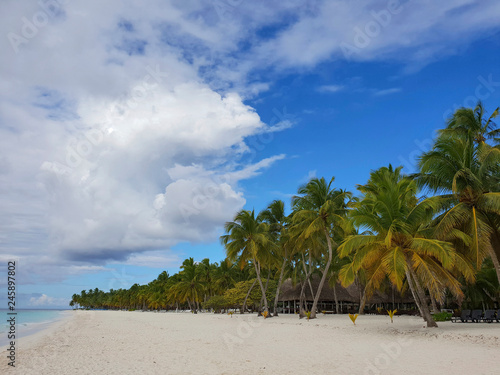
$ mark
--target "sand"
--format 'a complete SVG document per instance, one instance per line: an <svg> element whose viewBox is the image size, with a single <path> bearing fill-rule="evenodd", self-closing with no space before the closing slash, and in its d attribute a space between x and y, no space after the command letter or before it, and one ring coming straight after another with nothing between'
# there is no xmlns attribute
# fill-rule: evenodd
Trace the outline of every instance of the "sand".
<svg viewBox="0 0 500 375"><path fill-rule="evenodd" d="M360 316L355 327L346 315L319 315L318 319L307 321L291 314L265 320L254 315L222 315L210 314L97 311L73 311L69 317L34 335L16 342L16 368L7 367L6 347L2 347L0 373L13 374L240 374L439 374L499 374L500 334L500 323L440 323L437 329L424 328L423 320L415 317L396 317L392 325L388 316Z"/></svg>

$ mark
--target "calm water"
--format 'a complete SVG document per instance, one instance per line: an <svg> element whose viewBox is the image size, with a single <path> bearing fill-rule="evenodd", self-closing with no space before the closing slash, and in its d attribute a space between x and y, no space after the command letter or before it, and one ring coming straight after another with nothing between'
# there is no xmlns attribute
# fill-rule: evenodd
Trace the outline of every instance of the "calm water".
<svg viewBox="0 0 500 375"><path fill-rule="evenodd" d="M61 319L68 310L16 310L17 313L16 318L16 341L23 337L33 334L47 327L49 324ZM0 346L6 345L9 341L7 335L10 326L7 322L10 316L7 316L8 310L0 310Z"/></svg>

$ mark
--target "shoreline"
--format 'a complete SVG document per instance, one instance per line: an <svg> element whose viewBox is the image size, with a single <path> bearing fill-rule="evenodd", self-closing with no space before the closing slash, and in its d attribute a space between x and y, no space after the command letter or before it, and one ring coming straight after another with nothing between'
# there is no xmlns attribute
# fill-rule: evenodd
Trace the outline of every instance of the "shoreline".
<svg viewBox="0 0 500 375"><path fill-rule="evenodd" d="M359 316L355 327L346 315L320 315L318 319L308 321L293 315L284 315L266 320L253 314L233 315L206 313L195 314L112 311L74 311L68 318L60 320L46 329L24 339L16 349L16 369L9 368L3 358L0 367L13 374L84 374L88 373L129 374L143 373L155 374L292 374L304 372L315 374L438 374L442 375L471 372L485 374L497 374L496 354L500 348L500 323L462 323L440 322L439 328L425 328L422 318L399 316L391 324L388 316Z"/></svg>
<svg viewBox="0 0 500 375"><path fill-rule="evenodd" d="M73 310L56 310L60 313L58 314L55 319L47 321L37 322L31 322L19 324L16 325L16 341L24 340L32 336L44 331L48 329L53 325L63 320L68 319L66 318L72 314L69 313ZM10 341L7 336L7 331L5 332L1 332L2 336L0 339L0 349L8 345Z"/></svg>
<svg viewBox="0 0 500 375"><path fill-rule="evenodd" d="M27 343L30 345L39 341L47 334L51 333L51 332L71 319L72 315L72 310L61 310L61 314L57 319L46 322L42 322L26 323L30 326L24 327L17 326L16 331L16 337L15 341L17 346L19 346L19 343ZM10 345L7 337L5 337L7 344L0 345L0 351L3 352ZM7 335L7 331L1 334Z"/></svg>

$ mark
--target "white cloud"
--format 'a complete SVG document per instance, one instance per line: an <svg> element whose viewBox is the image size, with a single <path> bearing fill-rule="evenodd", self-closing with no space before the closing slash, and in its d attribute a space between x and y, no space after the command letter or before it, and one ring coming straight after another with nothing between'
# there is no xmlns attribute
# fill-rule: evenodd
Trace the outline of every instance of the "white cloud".
<svg viewBox="0 0 500 375"><path fill-rule="evenodd" d="M401 92L401 89L399 88L388 88L390 89L375 90L373 93L374 96L383 96L390 95L396 93Z"/></svg>
<svg viewBox="0 0 500 375"><path fill-rule="evenodd" d="M318 88L319 93L320 92L333 93L337 92L342 91L345 87L341 85L323 85Z"/></svg>
<svg viewBox="0 0 500 375"><path fill-rule="evenodd" d="M42 296L36 297L31 297L28 302L28 306L41 308L50 307L63 306L67 307L69 303L70 300L66 298L59 298L51 297L45 294L40 295Z"/></svg>
<svg viewBox="0 0 500 375"><path fill-rule="evenodd" d="M118 263L131 266L138 266L154 268L159 268L164 269L178 266L182 261L182 259L174 253L170 252L149 251L138 254L133 254L124 262Z"/></svg>
<svg viewBox="0 0 500 375"><path fill-rule="evenodd" d="M107 103L83 103L78 111L80 124L96 124L91 128L79 133L69 148L62 148L53 160L43 161L40 180L47 195L53 197L49 208L51 241L68 256L78 260L98 258L122 259L134 251L164 248L181 241L205 241L215 235L216 229L244 205L245 200L236 188L240 180L256 176L262 168L266 168L284 156L271 157L238 170L227 169L226 163L249 149L244 142L245 137L262 131L266 128L252 108L244 105L238 95L233 93L222 96L197 83L186 83L168 90L163 88L151 92L145 100L134 103L134 108L118 105L112 110ZM220 167L230 178L220 183L215 180ZM211 183L216 193L207 198L203 192Z"/></svg>
<svg viewBox="0 0 500 375"><path fill-rule="evenodd" d="M240 180L255 176L283 156L268 158L254 164L242 164L238 162L242 155L254 151L245 142L246 137L285 129L291 125L285 121L267 127L253 109L243 103L243 99L234 89L217 92L199 79L197 70L207 44L214 51L225 50L238 34L222 32L238 26L221 22L210 24L207 17L192 18L202 3L174 5L161 1L144 6L138 1L125 8L118 2L101 3L90 1L85 3L66 2L58 14L18 46L17 54L5 38L0 41L0 47L7 52L1 56L2 78L0 85L0 183L7 188L1 196L0 233L9 233L2 245L7 254L16 254L24 262L25 283L36 282L35 273L52 280L69 275L105 271L102 265L111 260L134 264L152 263L155 257L148 251L166 249L181 241L210 241L217 237L217 229L246 203L238 184ZM30 20L42 10L35 2L29 5L10 2L2 5L8 16L0 28L4 35L11 31L22 36L24 17ZM254 94L267 88L267 84L256 82L250 90ZM192 62L184 60L187 44L195 58ZM226 181L216 178L225 175L230 176ZM159 3L164 11L158 13ZM128 26L119 28L127 20Z"/></svg>
<svg viewBox="0 0 500 375"><path fill-rule="evenodd" d="M259 44L249 55L253 55L260 65L275 65L281 68L302 67L312 67L327 60L355 60L360 61L383 60L399 60L413 66L417 65L421 66L462 49L485 32L498 30L497 16L500 12L500 4L495 0L486 0L479 3L469 0L446 0L437 2L432 0L410 1L377 0L356 2L336 1L325 1L315 2L316 8L309 12L301 12L296 23L283 30L274 38Z"/></svg>

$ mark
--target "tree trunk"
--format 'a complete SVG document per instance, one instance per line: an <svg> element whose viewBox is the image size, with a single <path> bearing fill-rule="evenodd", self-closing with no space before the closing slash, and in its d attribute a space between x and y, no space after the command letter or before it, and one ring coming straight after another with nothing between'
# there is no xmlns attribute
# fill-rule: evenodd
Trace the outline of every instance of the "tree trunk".
<svg viewBox="0 0 500 375"><path fill-rule="evenodd" d="M311 298L314 298L314 291L311 282L310 277L312 274L312 267L311 252L309 252L309 260L308 267L306 267L306 263L303 255L302 253L303 265L304 271L306 276L306 280L309 286L311 295ZM305 297L305 289L304 291L304 299ZM307 311L307 307L306 305L306 309Z"/></svg>
<svg viewBox="0 0 500 375"><path fill-rule="evenodd" d="M305 317L304 305L303 307L305 292L306 280L304 280L301 285L301 292L299 298L299 317L300 319L304 317Z"/></svg>
<svg viewBox="0 0 500 375"><path fill-rule="evenodd" d="M268 308L267 299L266 297L265 299L265 291L264 286L261 279L260 272L260 264L258 265L254 257L254 263L257 275L257 279L262 293L264 297L264 310L265 312L269 312Z"/></svg>
<svg viewBox="0 0 500 375"><path fill-rule="evenodd" d="M336 282L333 287L334 297L336 312L337 316L339 313L339 304L337 295L336 286Z"/></svg>
<svg viewBox="0 0 500 375"><path fill-rule="evenodd" d="M239 313L244 314L245 310L246 310L246 306L247 300L251 292L257 281L257 278L252 284L248 291L243 303L242 311Z"/></svg>
<svg viewBox="0 0 500 375"><path fill-rule="evenodd" d="M408 264L408 268L410 275L411 275L415 285L415 288L421 302L422 311L424 315L424 317L427 323L427 328L434 327L438 327L437 323L434 320L431 314L430 313L429 307L427 301L426 302L425 292L417 278L412 268Z"/></svg>
<svg viewBox="0 0 500 375"><path fill-rule="evenodd" d="M307 279L311 295L312 298L314 298L315 294L312 286L311 279L310 277ZM311 271L310 276L312 273Z"/></svg>
<svg viewBox="0 0 500 375"><path fill-rule="evenodd" d="M322 277L318 286L311 311L310 319L312 319L316 318L316 311L320 295L324 284L332 261L333 255L333 251L331 241L331 239L328 233L326 228L325 227L324 232L327 240L328 248L328 260L323 273Z"/></svg>
<svg viewBox="0 0 500 375"><path fill-rule="evenodd" d="M414 285L413 281L409 272L407 271L406 270L406 274L409 287L418 309L421 317L425 320L425 317L423 313L420 301L416 292L416 289Z"/></svg>
<svg viewBox="0 0 500 375"><path fill-rule="evenodd" d="M433 313L438 313L439 311L439 309L438 309L436 301L433 295L432 294L431 292L430 295L431 301Z"/></svg>
<svg viewBox="0 0 500 375"><path fill-rule="evenodd" d="M367 288L366 286L363 290L362 299L361 297L360 304L358 314L360 315L364 315L364 311L366 303L367 297Z"/></svg>
<svg viewBox="0 0 500 375"><path fill-rule="evenodd" d="M268 285L270 277L270 270L268 270L268 274L264 290L264 292L261 296L261 298L259 308L258 316L260 316L262 315L261 310L265 298L267 302L267 295L264 293L267 293Z"/></svg>
<svg viewBox="0 0 500 375"><path fill-rule="evenodd" d="M299 318L302 318L306 316L304 311L307 311L307 305L305 299L305 291L306 283L309 283L311 290L311 296L313 296L312 287L310 284L310 279L309 279L312 272L311 267L311 262L312 264L311 257L311 252L309 252L309 266L307 269L304 256L302 253L303 266L305 273L305 279L303 285L302 283L299 305Z"/></svg>
<svg viewBox="0 0 500 375"><path fill-rule="evenodd" d="M285 252L285 257L283 261L282 267L280 273L280 275L276 292L274 304L273 309L273 314L274 316L278 316L277 308L280 291L283 278L284 274L284 271L287 259L286 257L286 253Z"/></svg>
<svg viewBox="0 0 500 375"><path fill-rule="evenodd" d="M268 270L268 276L267 278L264 292L266 293L261 296L267 300L267 291L270 278L270 270Z"/></svg>

